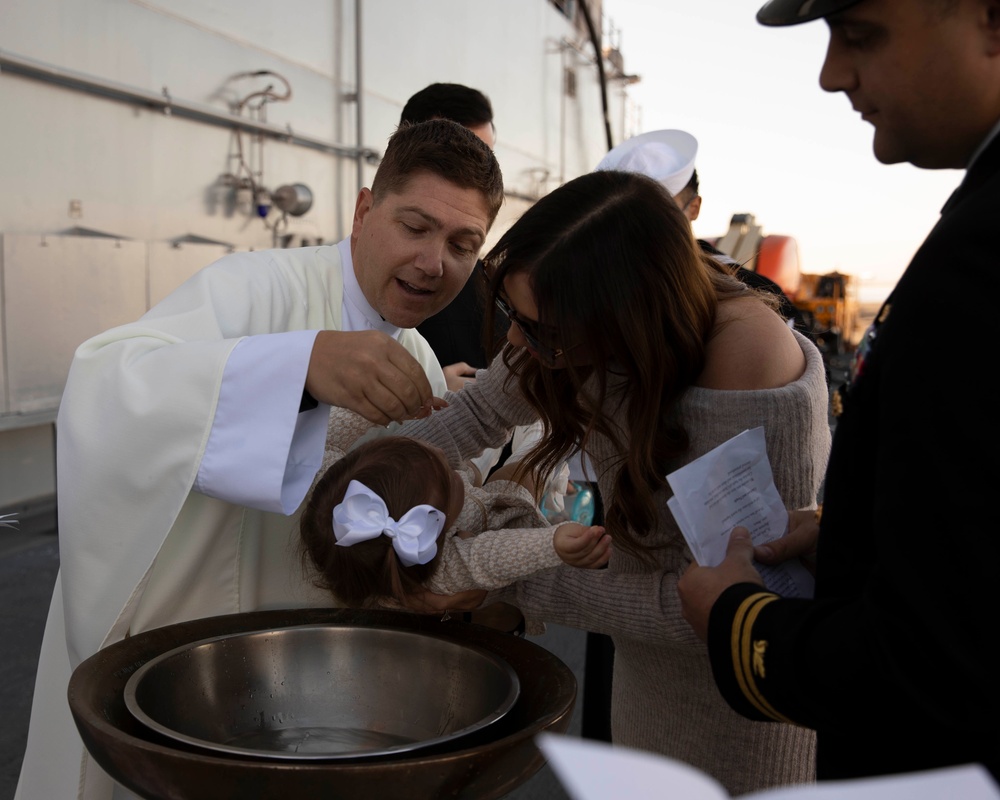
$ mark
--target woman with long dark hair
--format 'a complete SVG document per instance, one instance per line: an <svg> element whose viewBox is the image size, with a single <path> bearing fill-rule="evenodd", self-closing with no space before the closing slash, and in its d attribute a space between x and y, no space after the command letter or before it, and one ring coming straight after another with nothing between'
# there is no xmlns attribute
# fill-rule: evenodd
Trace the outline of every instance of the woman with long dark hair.
<svg viewBox="0 0 1000 800"><path fill-rule="evenodd" d="M540 200L515 223L483 260L494 309L512 321L503 352L460 393L448 396L451 407L403 427L403 433L433 441L453 461L504 441L511 427L541 419L546 433L522 463L525 469L552 469L579 447L586 452L600 490L613 550L608 570L576 570L560 567L490 594L488 602L507 601L532 617L612 636L615 650L611 738L617 744L655 751L690 763L719 779L734 796L778 784L809 781L814 775L813 733L790 725L750 722L731 711L714 686L705 648L681 614L675 583L692 557L666 504L670 492L665 475L747 429L763 425L776 486L788 508L815 506L829 448L828 393L821 354L806 338L788 328L768 300L740 283L719 263L700 254L687 221L661 185L636 173L604 171L580 176Z"/></svg>

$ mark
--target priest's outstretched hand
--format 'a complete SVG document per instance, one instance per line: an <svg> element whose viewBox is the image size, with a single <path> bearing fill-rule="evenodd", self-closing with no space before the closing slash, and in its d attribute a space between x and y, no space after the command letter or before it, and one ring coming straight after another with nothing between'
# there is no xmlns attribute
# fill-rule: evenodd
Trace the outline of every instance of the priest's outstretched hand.
<svg viewBox="0 0 1000 800"><path fill-rule="evenodd" d="M310 359L305 388L316 400L355 411L370 421L379 425L427 416L431 411L446 405L444 401L433 396L431 386L421 365L399 342L379 331L345 332L326 330L317 335Z"/></svg>

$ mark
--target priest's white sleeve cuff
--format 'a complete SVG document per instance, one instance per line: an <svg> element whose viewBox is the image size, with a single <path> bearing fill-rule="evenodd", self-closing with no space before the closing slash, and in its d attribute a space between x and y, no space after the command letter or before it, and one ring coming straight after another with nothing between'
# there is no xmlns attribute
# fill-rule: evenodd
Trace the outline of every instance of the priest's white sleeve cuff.
<svg viewBox="0 0 1000 800"><path fill-rule="evenodd" d="M302 501L322 463L330 406L321 403L314 409L299 413L309 361L317 331L292 331L244 337L233 349L226 363L212 427L194 486L200 493L259 510L287 514L292 513Z"/></svg>

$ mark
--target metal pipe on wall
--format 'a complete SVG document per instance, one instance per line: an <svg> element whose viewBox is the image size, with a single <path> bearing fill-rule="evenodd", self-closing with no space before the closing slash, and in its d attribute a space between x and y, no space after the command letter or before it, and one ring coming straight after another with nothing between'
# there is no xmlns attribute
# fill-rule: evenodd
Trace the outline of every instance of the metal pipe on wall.
<svg viewBox="0 0 1000 800"><path fill-rule="evenodd" d="M361 0L355 0L355 39L356 101L356 140L359 146L364 141L363 134L363 94L362 71L362 33L361 10ZM359 159L357 163L357 185L356 190L359 194L364 185L363 162Z"/></svg>
<svg viewBox="0 0 1000 800"><path fill-rule="evenodd" d="M170 96L166 88L161 94L38 61L0 49L0 71L23 76L66 88L162 111L168 114L228 128L233 128L283 141L288 144L309 148L338 156L357 160L360 176L362 167L361 160L377 161L381 154L368 148L343 146L305 135L295 133L289 128L251 120L216 110L212 107L176 99Z"/></svg>

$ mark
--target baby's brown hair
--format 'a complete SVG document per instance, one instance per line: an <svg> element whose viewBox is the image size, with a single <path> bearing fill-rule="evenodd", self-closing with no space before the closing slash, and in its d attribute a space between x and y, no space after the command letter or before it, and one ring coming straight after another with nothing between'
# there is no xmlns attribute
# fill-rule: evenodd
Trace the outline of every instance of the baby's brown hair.
<svg viewBox="0 0 1000 800"><path fill-rule="evenodd" d="M447 523L439 536L437 553L428 563L403 566L396 554L391 539L383 535L348 546L338 546L333 527L333 510L343 499L351 481L358 481L382 498L390 516L397 520L417 505L428 504L446 513L451 489L452 471L427 444L407 437L387 436L361 445L330 466L317 483L300 518L300 533L304 556L316 570L315 585L330 592L348 607L368 607L387 597L403 602L407 594L420 589L433 573L439 560Z"/></svg>

